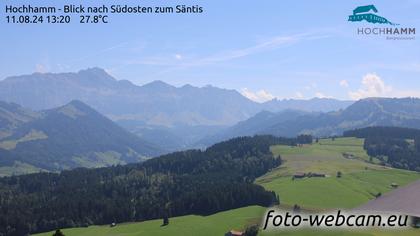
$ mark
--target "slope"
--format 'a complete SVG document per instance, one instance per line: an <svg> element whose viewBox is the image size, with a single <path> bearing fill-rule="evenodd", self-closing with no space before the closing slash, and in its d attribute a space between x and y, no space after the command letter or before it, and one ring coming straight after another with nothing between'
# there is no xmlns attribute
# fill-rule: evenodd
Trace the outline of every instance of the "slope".
<svg viewBox="0 0 420 236"><path fill-rule="evenodd" d="M54 171L79 167L97 167L141 161L146 157L150 157L162 153L162 151L123 129L91 108L79 101L72 101L67 105L37 113L37 117L29 121L22 123L13 129L9 129L10 135L0 140L0 150L7 152L3 157L4 159L27 164L34 167L45 170Z"/></svg>

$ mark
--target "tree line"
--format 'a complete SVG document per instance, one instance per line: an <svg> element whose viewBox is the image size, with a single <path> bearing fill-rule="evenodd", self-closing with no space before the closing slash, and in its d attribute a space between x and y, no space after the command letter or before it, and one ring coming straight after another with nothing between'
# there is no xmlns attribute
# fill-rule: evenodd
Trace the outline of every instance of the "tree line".
<svg viewBox="0 0 420 236"><path fill-rule="evenodd" d="M416 171L420 171L420 130L408 128L392 127L368 127L370 128L359 129L345 132L343 135L364 138L364 149L367 151L368 155L378 158L385 165L389 165L396 168L406 169Z"/></svg>

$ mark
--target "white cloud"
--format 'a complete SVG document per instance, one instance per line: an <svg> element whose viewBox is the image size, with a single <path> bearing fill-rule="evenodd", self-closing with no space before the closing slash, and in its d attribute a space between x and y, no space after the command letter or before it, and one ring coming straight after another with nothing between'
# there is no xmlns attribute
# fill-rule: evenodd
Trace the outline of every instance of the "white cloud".
<svg viewBox="0 0 420 236"><path fill-rule="evenodd" d="M175 59L180 60L183 58L182 55L178 54L175 54Z"/></svg>
<svg viewBox="0 0 420 236"><path fill-rule="evenodd" d="M299 91L295 93L295 97L293 98L298 99L304 99L304 95L300 92Z"/></svg>
<svg viewBox="0 0 420 236"><path fill-rule="evenodd" d="M315 95L316 98L334 98L332 96L328 96L320 92L316 92Z"/></svg>
<svg viewBox="0 0 420 236"><path fill-rule="evenodd" d="M47 73L49 71L48 66L40 63L38 64L36 64L36 66L35 71L39 73Z"/></svg>
<svg viewBox="0 0 420 236"><path fill-rule="evenodd" d="M369 97L384 97L391 96L393 91L393 89L391 86L387 86L383 80L377 75L373 73L368 73L363 77L361 87L356 91L351 92L350 90L349 94L350 98L356 100Z"/></svg>
<svg viewBox="0 0 420 236"><path fill-rule="evenodd" d="M260 103L264 102L269 101L275 98L275 96L268 92L264 90L261 90L254 92L246 88L242 88L244 89L241 89L241 94L249 99Z"/></svg>
<svg viewBox="0 0 420 236"><path fill-rule="evenodd" d="M377 75L373 73L369 73L364 76L361 82L361 87L356 91L349 91L349 98L356 100L361 99L369 97L393 97L397 98L408 97L420 97L420 91L416 90L400 90L388 85Z"/></svg>
<svg viewBox="0 0 420 236"><path fill-rule="evenodd" d="M124 63L131 65L133 64L146 65L171 66L184 68L185 67L201 66L205 65L214 64L246 57L265 52L274 50L301 42L323 39L330 36L326 34L316 33L302 33L300 34L277 36L265 39L247 47L227 50L217 52L210 55L192 58L185 58L185 60L179 60L183 59L182 55L175 55L176 61L171 60L172 56L164 55L166 56L151 57L140 59L129 60Z"/></svg>
<svg viewBox="0 0 420 236"><path fill-rule="evenodd" d="M341 87L345 87L345 88L349 87L349 85L347 81L348 80L341 80L339 84L340 84Z"/></svg>
<svg viewBox="0 0 420 236"><path fill-rule="evenodd" d="M121 43L107 47L108 48L104 48L101 50L97 51L93 53L88 54L70 61L68 62L72 64L74 64L73 63L85 60L93 57L97 57L105 53L112 51L116 49L120 49L124 47L129 43L127 42L123 42Z"/></svg>

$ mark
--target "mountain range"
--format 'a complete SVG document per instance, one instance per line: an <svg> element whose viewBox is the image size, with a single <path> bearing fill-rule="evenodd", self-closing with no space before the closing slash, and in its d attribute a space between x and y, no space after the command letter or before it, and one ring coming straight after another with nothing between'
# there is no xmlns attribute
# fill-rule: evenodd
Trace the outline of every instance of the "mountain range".
<svg viewBox="0 0 420 236"><path fill-rule="evenodd" d="M236 91L207 86L201 88L188 85L177 87L158 81L141 86L135 85L128 81L118 81L101 69L94 68L73 73L54 74L50 73L10 77L0 82L0 98L6 101L0 103L0 175L6 175L42 171L57 171L81 167L97 167L136 162L168 152L192 148L204 148L218 142L241 136L251 136L257 134L269 134L277 136L292 137L301 134L311 134L318 137L340 135L347 130L375 126L393 126L415 128L420 128L420 98L368 98L354 102L315 98L310 100L274 100L264 103L253 102Z"/></svg>
<svg viewBox="0 0 420 236"><path fill-rule="evenodd" d="M261 112L247 120L237 124L212 136L205 138L198 143L204 146L234 137L243 136L249 136L257 134L268 134L286 137L293 137L300 134L310 134L320 137L327 136L342 135L344 131L359 128L377 126L389 126L415 128L420 128L420 99L416 98L366 98L358 101L343 110L323 113L321 112L306 112L293 110L283 111L275 113L266 111Z"/></svg>
<svg viewBox="0 0 420 236"><path fill-rule="evenodd" d="M0 103L0 151L1 155L0 164L0 175L42 171L56 171L81 167L99 167L140 161L163 153L164 151L133 134L127 131L80 101L75 100L63 106L37 112L26 109L16 104L3 102Z"/></svg>
<svg viewBox="0 0 420 236"><path fill-rule="evenodd" d="M152 142L168 150L178 150L190 147L207 136L211 136L264 110L277 112L288 109L297 109L309 112L327 112L343 109L349 106L352 102L323 98L316 98L309 100L297 100L291 99L279 100L275 99L265 103L258 103L250 100L235 90L223 89L211 86L199 87L188 85L176 87L157 80L139 87L128 80L117 80L101 68L91 68L75 73L37 73L19 76L12 76L0 81L0 100L16 103L33 110L50 109L64 105L73 100L80 100L145 140Z"/></svg>

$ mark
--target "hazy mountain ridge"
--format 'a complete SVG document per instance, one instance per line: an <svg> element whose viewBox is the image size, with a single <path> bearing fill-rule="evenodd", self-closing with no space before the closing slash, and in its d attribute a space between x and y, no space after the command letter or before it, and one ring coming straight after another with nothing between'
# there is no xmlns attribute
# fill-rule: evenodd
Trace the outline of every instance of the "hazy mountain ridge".
<svg viewBox="0 0 420 236"><path fill-rule="evenodd" d="M79 101L73 101L68 104L57 108L32 113L36 114L36 118L23 122L7 131L11 134L6 137L0 139L0 150L5 153L2 157L2 167L13 167L18 162L23 163L44 170L54 171L79 167L97 167L141 161L146 157L151 157L161 154L163 151L133 134L125 130L83 103ZM6 110L3 105L2 110ZM13 114L12 110L8 113ZM17 110L23 110L22 107Z"/></svg>
<svg viewBox="0 0 420 236"><path fill-rule="evenodd" d="M132 132L146 140L157 144L168 150L177 150L190 147L205 137L212 136L227 127L249 118L263 110L276 111L291 109L299 109L307 111L330 111L347 107L351 102L331 99L291 100L275 100L264 103L257 103L248 99L235 90L221 89L213 86L197 87L187 85L176 87L161 81L156 81L140 86L134 84L126 80L118 80L108 74L105 70L98 68L91 68L74 73L36 73L29 75L13 76L0 81L0 100L16 103L34 110L51 109L68 103L73 100L80 100Z"/></svg>
<svg viewBox="0 0 420 236"><path fill-rule="evenodd" d="M62 73L58 74L48 73L36 73L28 75L9 77L0 82L0 100L17 103L35 110L48 109L63 105L73 100L80 100L114 120L135 120L142 121L147 124L169 126L180 123L187 125L220 125L233 124L255 114L258 104L244 97L235 90L222 89L210 86L200 88L187 85L178 88L160 81L155 81L142 86L135 85L128 81L118 81L103 70L98 68L93 68L73 73Z"/></svg>
<svg viewBox="0 0 420 236"><path fill-rule="evenodd" d="M337 111L346 108L355 102L353 101L346 101L329 98L313 98L308 100L298 99L284 99L280 100L276 99L263 103L264 110L273 112L277 112L290 109L303 111L310 112L326 112Z"/></svg>
<svg viewBox="0 0 420 236"><path fill-rule="evenodd" d="M265 127L269 127L278 123L286 121L291 119L295 119L306 114L311 114L306 112L294 110L287 110L281 112L275 113L267 111L263 111L250 118L224 130L212 136L209 136L201 140L197 144L197 146L207 146L222 140L227 140L234 137L247 136L252 136L258 134L263 134L268 132L265 132Z"/></svg>
<svg viewBox="0 0 420 236"><path fill-rule="evenodd" d="M268 134L280 136L291 137L301 134L311 134L317 136L326 136L341 135L346 130L375 126L390 126L414 128L420 128L420 99L416 98L368 98L357 101L344 110L325 113L306 113L302 112L295 114L288 112L282 112L274 113L265 111L222 132L210 138L205 139L202 141L208 145L228 138L246 135L263 134Z"/></svg>

